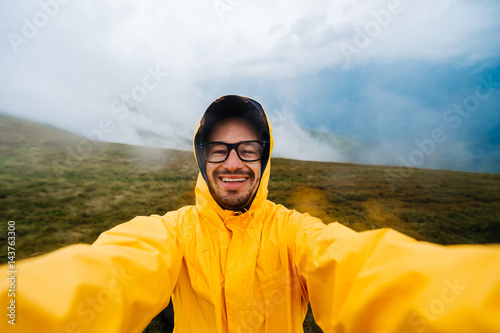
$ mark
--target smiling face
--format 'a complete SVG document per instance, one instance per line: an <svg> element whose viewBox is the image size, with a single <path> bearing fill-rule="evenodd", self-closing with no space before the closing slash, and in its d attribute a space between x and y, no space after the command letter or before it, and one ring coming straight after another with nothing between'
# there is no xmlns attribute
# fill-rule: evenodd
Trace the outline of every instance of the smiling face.
<svg viewBox="0 0 500 333"><path fill-rule="evenodd" d="M206 169L209 189L212 196L222 207L229 209L240 209L247 206L254 196L259 186L261 174L261 160L253 162L244 162L238 157L237 153L233 148L230 152L226 161L219 163L206 163ZM211 132L208 141L214 141L228 143L235 143L252 140L258 140L257 131L249 121L241 118L227 118L218 123Z"/></svg>

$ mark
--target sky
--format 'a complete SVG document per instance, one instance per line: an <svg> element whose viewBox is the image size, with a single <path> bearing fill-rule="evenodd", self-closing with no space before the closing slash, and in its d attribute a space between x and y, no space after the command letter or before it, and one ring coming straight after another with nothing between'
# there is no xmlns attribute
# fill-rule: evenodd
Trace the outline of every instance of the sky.
<svg viewBox="0 0 500 333"><path fill-rule="evenodd" d="M263 105L273 125L275 140L274 156L310 160L348 162L500 173L500 2L495 0L390 1L206 0L180 1L158 0L103 0L99 1L42 0L38 1L2 1L0 7L0 113L51 125L94 140L158 146L189 150L196 125L208 105L219 96L237 94L254 98ZM349 141L337 137L311 135L318 132L333 133ZM346 153L346 143L357 148Z"/></svg>

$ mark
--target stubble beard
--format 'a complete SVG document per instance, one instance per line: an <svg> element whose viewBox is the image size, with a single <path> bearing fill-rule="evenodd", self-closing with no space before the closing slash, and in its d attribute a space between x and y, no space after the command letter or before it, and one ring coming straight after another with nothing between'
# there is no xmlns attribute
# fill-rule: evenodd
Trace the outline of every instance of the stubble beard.
<svg viewBox="0 0 500 333"><path fill-rule="evenodd" d="M235 210L245 208L249 204L253 197L256 191L255 180L255 175L250 171L240 171L232 172L222 170L214 173L209 181L209 189L212 196L219 205L226 209ZM251 187L246 192L239 195L237 190L225 190L220 187L218 183L218 178L221 174L228 175L245 175L249 177L249 182L251 183Z"/></svg>

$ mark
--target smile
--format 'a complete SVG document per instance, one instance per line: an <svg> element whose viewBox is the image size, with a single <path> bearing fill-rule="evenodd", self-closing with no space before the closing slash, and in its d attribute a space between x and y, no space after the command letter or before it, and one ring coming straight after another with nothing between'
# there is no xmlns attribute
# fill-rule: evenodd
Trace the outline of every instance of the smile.
<svg viewBox="0 0 500 333"><path fill-rule="evenodd" d="M227 178L223 177L222 180L224 182L243 182L248 178Z"/></svg>

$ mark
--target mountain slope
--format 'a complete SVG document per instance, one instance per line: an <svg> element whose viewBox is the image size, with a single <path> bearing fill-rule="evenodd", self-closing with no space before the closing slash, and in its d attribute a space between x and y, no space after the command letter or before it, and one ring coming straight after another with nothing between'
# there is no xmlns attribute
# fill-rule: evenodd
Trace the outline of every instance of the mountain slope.
<svg viewBox="0 0 500 333"><path fill-rule="evenodd" d="M0 185L1 221L15 220L19 236L20 258L33 256L76 242L92 242L102 231L138 215L161 214L194 202L194 186L198 172L192 152L188 152L90 141L53 128L16 119L0 117ZM392 227L419 239L446 244L459 243L483 243L500 241L500 175L400 168L342 163L309 162L274 158L272 162L272 174L269 188L271 200L292 208L318 216L326 222L339 221L359 231L377 227ZM5 259L6 250L0 256Z"/></svg>
<svg viewBox="0 0 500 333"><path fill-rule="evenodd" d="M132 146L90 141L53 128L16 119L0 116L0 198L1 244L0 263L6 262L7 221L16 221L16 260L42 254L73 243L92 243L101 232L138 215L161 214L195 202L194 188L198 172L192 152ZM308 212L328 222L338 221L358 231L383 227L391 227L418 239L447 244L500 242L500 175L411 169L343 163L308 162L273 158L269 199L302 212ZM158 315L144 332L163 332L165 327ZM303 325L306 332L319 332L309 312Z"/></svg>

